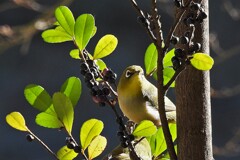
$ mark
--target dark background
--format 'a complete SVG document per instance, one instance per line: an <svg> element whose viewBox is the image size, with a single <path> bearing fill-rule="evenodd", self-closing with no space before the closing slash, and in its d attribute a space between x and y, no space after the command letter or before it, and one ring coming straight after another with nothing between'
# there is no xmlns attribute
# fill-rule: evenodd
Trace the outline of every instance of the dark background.
<svg viewBox="0 0 240 160"><path fill-rule="evenodd" d="M25 140L25 133L13 129L5 123L5 116L12 111L18 111L23 114L30 129L41 138L55 151L65 144L65 134L57 130L46 129L36 125L34 121L35 117L38 112L29 105L25 99L23 93L24 87L31 83L38 84L44 87L51 95L55 92L60 90L61 85L69 76L76 76L82 78L79 72L79 61L72 59L69 55L69 51L74 47L71 43L57 44L50 44L44 43L41 37L41 33L37 33L33 38L27 53L22 53L19 46L15 46L0 53L0 159L17 160L34 160L53 159L37 142L29 143ZM213 47L211 54L215 59L216 63L211 71L211 85L215 90L230 91L220 97L213 96L212 101L212 117L213 141L215 154L214 157L218 160L236 160L240 159L240 128L240 110L239 108L240 100L237 87L239 85L240 77L239 66L240 54L237 54L240 43L239 32L240 23L238 15L238 8L240 8L240 2L232 0L233 6L226 10L226 3L231 3L223 0L210 0L210 17L210 29L211 35L217 35L220 45L217 49ZM109 33L113 34L118 38L119 42L117 49L112 55L104 59L108 66L112 68L119 76L125 67L134 64L143 66L143 59L144 53L147 47L151 42L145 31L136 20L137 14L131 5L129 0L121 0L117 1L109 0L76 0L69 6L75 17L83 13L90 13L94 15L98 29L97 33L90 43L87 49L92 53L98 40L104 35ZM105 153L112 149L117 145L119 141L116 135L118 128L115 122L115 118L111 109L107 107L101 108L93 103L85 86L83 86L83 92L78 105L75 110L75 118L73 130L73 136L78 140L80 127L83 122L91 118L97 118L102 120L105 125L102 135L106 136L108 140L108 145ZM40 14L27 8L18 7L0 12L0 25L7 24L11 26L20 25L29 22ZM167 1L163 1L161 10L163 31L167 31L172 23L171 10L171 4ZM45 0L38 2L47 6L51 3ZM0 7L4 4L11 1L1 0ZM146 2L140 5L147 9L148 5ZM171 91L170 97L174 98L173 91ZM212 45L217 45L217 40ZM218 54L216 51L222 51Z"/></svg>

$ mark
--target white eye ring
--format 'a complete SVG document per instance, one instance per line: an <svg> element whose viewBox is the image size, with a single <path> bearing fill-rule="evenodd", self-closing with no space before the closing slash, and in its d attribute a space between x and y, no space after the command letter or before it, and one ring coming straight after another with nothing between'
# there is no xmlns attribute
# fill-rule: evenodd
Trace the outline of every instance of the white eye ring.
<svg viewBox="0 0 240 160"><path fill-rule="evenodd" d="M127 70L125 74L125 77L128 78L132 75L131 71L129 70Z"/></svg>

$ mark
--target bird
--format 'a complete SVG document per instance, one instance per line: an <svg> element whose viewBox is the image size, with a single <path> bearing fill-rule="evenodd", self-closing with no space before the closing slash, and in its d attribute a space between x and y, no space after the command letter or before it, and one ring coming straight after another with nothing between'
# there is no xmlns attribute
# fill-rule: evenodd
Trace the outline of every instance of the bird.
<svg viewBox="0 0 240 160"><path fill-rule="evenodd" d="M118 100L119 106L124 115L130 120L138 124L139 123L144 120L149 120L153 122L157 126L161 126L160 116L158 110L158 91L156 87L150 82L146 78L143 70L141 66L135 65L131 65L124 70L121 76L117 86ZM167 120L174 123L176 122L176 108L174 104L170 99L165 96L165 108Z"/></svg>

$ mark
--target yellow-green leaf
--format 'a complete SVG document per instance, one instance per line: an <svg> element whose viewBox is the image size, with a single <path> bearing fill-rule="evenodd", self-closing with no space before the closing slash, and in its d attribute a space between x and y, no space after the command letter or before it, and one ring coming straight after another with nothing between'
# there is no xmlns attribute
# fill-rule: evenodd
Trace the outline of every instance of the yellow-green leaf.
<svg viewBox="0 0 240 160"><path fill-rule="evenodd" d="M50 128L59 128L64 127L64 126L60 120L59 120L55 111L52 105L51 107L50 107L44 112L39 113L36 117L35 122L39 125L43 127Z"/></svg>
<svg viewBox="0 0 240 160"><path fill-rule="evenodd" d="M90 160L100 155L104 150L107 144L107 142L106 138L100 135L99 135L93 139L88 148L88 156Z"/></svg>
<svg viewBox="0 0 240 160"><path fill-rule="evenodd" d="M145 53L144 58L144 63L146 71L147 76L148 75L154 71L155 69L156 71L157 65L158 53L155 45L153 44L155 43L151 43L148 47Z"/></svg>
<svg viewBox="0 0 240 160"><path fill-rule="evenodd" d="M44 111L48 109L52 104L52 100L50 96L46 90L42 87L38 85L32 84L31 84L27 86L26 87L24 90L24 94L26 99L32 106L40 111Z"/></svg>
<svg viewBox="0 0 240 160"><path fill-rule="evenodd" d="M68 98L69 97L72 103L73 107L77 106L75 105L77 104L82 92L82 87L80 79L76 77L71 77L67 79L64 83L61 88L61 92L65 94Z"/></svg>
<svg viewBox="0 0 240 160"><path fill-rule="evenodd" d="M73 39L70 35L65 32L64 32L59 29L60 30L56 29L51 29L44 31L42 34L42 38L43 38L45 42L52 43L60 43L68 41L72 41Z"/></svg>
<svg viewBox="0 0 240 160"><path fill-rule="evenodd" d="M74 30L75 20L73 15L71 11L68 7L64 6L59 6L55 11L55 16L57 20L57 21L66 32L71 36L73 36Z"/></svg>
<svg viewBox="0 0 240 160"><path fill-rule="evenodd" d="M113 35L108 34L108 35L103 36L98 42L95 48L94 52L93 59L97 59L102 58L107 56L113 52L117 46L118 42L118 39Z"/></svg>
<svg viewBox="0 0 240 160"><path fill-rule="evenodd" d="M76 43L78 47L81 51L85 48L91 38L93 33L94 33L95 22L94 17L90 14L82 14L77 18L74 29L75 39Z"/></svg>
<svg viewBox="0 0 240 160"><path fill-rule="evenodd" d="M65 128L70 134L72 130L73 121L74 117L74 113L72 104L70 99L64 94L60 92L56 92L58 93L54 93L53 98L53 105L59 119L64 125Z"/></svg>
<svg viewBox="0 0 240 160"><path fill-rule="evenodd" d="M214 60L209 55L202 53L195 53L194 55L193 53L193 57L190 61L193 67L194 67L199 70L205 70L203 71L209 70L211 69L214 63Z"/></svg>
<svg viewBox="0 0 240 160"><path fill-rule="evenodd" d="M104 125L102 121L95 119L91 119L87 121L83 123L83 124L80 131L80 138L82 149L85 150L89 145L93 139L94 137L98 136L102 132Z"/></svg>
<svg viewBox="0 0 240 160"><path fill-rule="evenodd" d="M81 59L80 56L80 54L78 49L74 49L70 51L70 56L75 59Z"/></svg>
<svg viewBox="0 0 240 160"><path fill-rule="evenodd" d="M94 61L97 65L99 68L99 70L103 71L106 67L107 69L107 67L104 61L100 59L96 59L98 60L94 60Z"/></svg>
<svg viewBox="0 0 240 160"><path fill-rule="evenodd" d="M23 131L28 131L28 129L25 123L25 119L24 118L21 114L22 113L17 112L13 112L9 114L6 116L6 122L12 127L18 130Z"/></svg>
<svg viewBox="0 0 240 160"><path fill-rule="evenodd" d="M175 55L174 51L176 50L174 49L170 50L164 57L163 60L163 64L164 68L167 67L173 66L172 61L173 60L171 60L174 55Z"/></svg>
<svg viewBox="0 0 240 160"><path fill-rule="evenodd" d="M67 146L63 146L57 153L57 156L59 160L73 160L76 156L77 158L78 153L74 152L74 150L73 149L69 149Z"/></svg>
<svg viewBox="0 0 240 160"><path fill-rule="evenodd" d="M147 137L152 135L156 133L157 129L157 128L152 121L146 120L144 120L140 122L134 130L132 134L135 136L139 137L144 136L142 137Z"/></svg>

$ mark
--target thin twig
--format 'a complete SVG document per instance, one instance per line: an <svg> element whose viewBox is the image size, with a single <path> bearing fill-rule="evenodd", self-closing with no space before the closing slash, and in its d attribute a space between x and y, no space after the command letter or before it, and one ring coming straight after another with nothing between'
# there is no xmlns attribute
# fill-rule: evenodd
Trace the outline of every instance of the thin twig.
<svg viewBox="0 0 240 160"><path fill-rule="evenodd" d="M43 141L30 130L28 128L28 132L42 145L53 157L54 155L54 158L58 160L58 158L56 154L46 145Z"/></svg>

